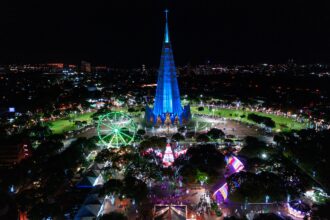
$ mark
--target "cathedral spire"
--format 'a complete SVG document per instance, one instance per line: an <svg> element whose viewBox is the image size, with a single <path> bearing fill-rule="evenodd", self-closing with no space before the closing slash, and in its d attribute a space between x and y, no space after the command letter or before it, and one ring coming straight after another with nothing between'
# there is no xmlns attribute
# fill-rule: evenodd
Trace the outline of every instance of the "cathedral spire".
<svg viewBox="0 0 330 220"><path fill-rule="evenodd" d="M165 29L164 38L159 68L158 73L157 85L154 105L152 109L146 107L146 117L149 122L165 124L183 123L183 119L186 121L190 118L190 110L189 106L183 108L181 105L180 95L177 77L177 73L175 65L169 36L168 17L168 11L166 8L165 13Z"/></svg>
<svg viewBox="0 0 330 220"><path fill-rule="evenodd" d="M168 21L168 11L169 13L168 9L165 9L164 13L165 12L166 23L165 26L165 34L164 41L165 43L169 43L170 39L169 41L169 36Z"/></svg>

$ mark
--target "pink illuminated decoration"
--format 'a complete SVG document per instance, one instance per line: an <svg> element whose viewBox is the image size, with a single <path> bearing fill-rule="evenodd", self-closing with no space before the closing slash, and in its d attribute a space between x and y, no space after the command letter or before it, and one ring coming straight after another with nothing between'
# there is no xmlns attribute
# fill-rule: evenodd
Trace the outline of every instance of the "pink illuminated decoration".
<svg viewBox="0 0 330 220"><path fill-rule="evenodd" d="M229 156L225 158L227 163L225 177L226 178L235 173L237 173L243 170L244 169L244 165L243 164L237 157L233 156ZM222 186L218 188L214 188L216 189L213 194L213 198L219 203L223 202L228 198L228 194L229 188L228 190L228 185L224 180L220 185Z"/></svg>
<svg viewBox="0 0 330 220"><path fill-rule="evenodd" d="M163 155L160 150L155 150L152 148L150 148L146 150L143 152L143 155L148 155L152 153L153 151L157 157L162 158L163 158Z"/></svg>
<svg viewBox="0 0 330 220"><path fill-rule="evenodd" d="M163 153L160 151L162 150L150 148L144 151L142 154L145 155L151 154L152 152L158 157L162 159L163 165L164 167L168 167L172 165L175 159L182 155L186 154L187 150L188 149L179 149L181 150L175 149L173 152L171 145L168 143L166 146L165 152Z"/></svg>
<svg viewBox="0 0 330 220"><path fill-rule="evenodd" d="M225 201L227 199L228 195L228 187L227 183L224 183L221 187L216 190L213 194L214 199L216 199L218 201Z"/></svg>
<svg viewBox="0 0 330 220"><path fill-rule="evenodd" d="M232 167L233 168L235 173L242 171L244 169L244 165L243 164L237 157L233 156L231 156L230 158L229 156L227 163L227 167L231 168L229 167Z"/></svg>
<svg viewBox="0 0 330 220"><path fill-rule="evenodd" d="M31 156L31 154L28 148L28 145L24 144L23 147L24 154L24 158L26 158L30 156Z"/></svg>
<svg viewBox="0 0 330 220"><path fill-rule="evenodd" d="M175 151L174 156L175 154L175 158L177 158L181 155L182 155L186 154L187 150L188 149L184 149L184 150Z"/></svg>
<svg viewBox="0 0 330 220"><path fill-rule="evenodd" d="M174 157L172 149L170 144L168 144L167 143L166 148L163 158L163 165L164 167L168 167L172 165L174 161Z"/></svg>

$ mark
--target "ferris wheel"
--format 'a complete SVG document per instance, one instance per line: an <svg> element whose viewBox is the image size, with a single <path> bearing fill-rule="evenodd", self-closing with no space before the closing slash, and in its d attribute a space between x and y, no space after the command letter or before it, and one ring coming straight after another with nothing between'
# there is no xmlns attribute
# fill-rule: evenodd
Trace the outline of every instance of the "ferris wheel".
<svg viewBox="0 0 330 220"><path fill-rule="evenodd" d="M97 127L97 131L100 142L107 147L118 148L118 147L130 144L134 139L137 127L132 118L126 114L119 112L111 112L104 115L100 115Z"/></svg>

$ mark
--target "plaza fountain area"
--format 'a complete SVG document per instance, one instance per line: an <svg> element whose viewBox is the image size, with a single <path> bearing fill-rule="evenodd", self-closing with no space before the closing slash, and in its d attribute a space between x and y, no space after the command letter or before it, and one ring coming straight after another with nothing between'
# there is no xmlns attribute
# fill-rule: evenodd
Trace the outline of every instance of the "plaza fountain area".
<svg viewBox="0 0 330 220"><path fill-rule="evenodd" d="M185 136L187 135L207 133L211 128L216 128L221 130L229 137L233 137L238 139L242 139L248 136L253 136L259 138L259 139L268 143L273 143L273 134L268 132L263 128L253 125L246 124L246 123L224 118L222 117L203 115L199 115L193 114L190 121L188 123L181 125L169 125L171 126L162 125L146 126L143 120L138 119L136 122L140 124L139 129L144 129L148 135L153 136L164 136L169 137L178 132L183 130L182 134Z"/></svg>

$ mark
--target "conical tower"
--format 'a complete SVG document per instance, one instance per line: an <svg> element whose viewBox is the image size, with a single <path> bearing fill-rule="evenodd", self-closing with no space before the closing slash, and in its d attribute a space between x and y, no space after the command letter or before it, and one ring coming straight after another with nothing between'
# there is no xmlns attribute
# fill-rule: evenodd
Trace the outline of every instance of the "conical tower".
<svg viewBox="0 0 330 220"><path fill-rule="evenodd" d="M181 123L188 120L190 115L190 107L188 106L182 107L181 105L179 89L177 78L177 73L174 61L172 48L169 35L168 20L168 10L165 10L165 17L166 17L164 38L160 63L158 74L157 86L154 106L153 110L147 107L146 112L146 118L148 122L167 124Z"/></svg>

